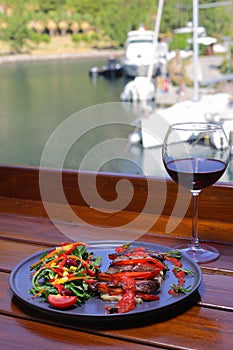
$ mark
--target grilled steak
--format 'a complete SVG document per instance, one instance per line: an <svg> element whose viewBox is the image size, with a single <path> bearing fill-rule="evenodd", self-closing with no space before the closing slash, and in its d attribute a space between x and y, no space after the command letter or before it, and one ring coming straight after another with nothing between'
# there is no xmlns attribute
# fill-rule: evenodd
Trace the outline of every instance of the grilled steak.
<svg viewBox="0 0 233 350"><path fill-rule="evenodd" d="M161 284L161 280L159 277L158 279L150 280L137 280L136 283L136 291L144 293L151 294L155 293L159 288Z"/></svg>
<svg viewBox="0 0 233 350"><path fill-rule="evenodd" d="M139 292L150 294L152 294L156 292L159 288L161 283L159 277L158 279L150 280L136 280L136 291ZM117 284L112 281L108 282L98 282L97 285L97 289L101 290L100 291L105 293L107 291L105 290L111 291L111 292L113 295L115 290L117 293L118 291L119 295L121 290L118 288L122 288L122 284L120 282L116 285Z"/></svg>
<svg viewBox="0 0 233 350"><path fill-rule="evenodd" d="M109 258L111 261L106 271L98 273L98 280L96 287L99 292L102 299L109 302L117 302L116 306L105 306L109 313L126 312L135 308L136 304L144 301L155 301L159 299L159 297L156 293L160 287L167 270L167 266L164 262L164 257L161 255L153 251L148 251L142 247L129 249L124 246L117 247L114 253L109 254Z"/></svg>
<svg viewBox="0 0 233 350"><path fill-rule="evenodd" d="M120 272L131 271L139 272L140 271L153 271L154 269L154 267L153 266L135 265L119 265L117 266L111 266L107 269L106 273L111 274L115 274Z"/></svg>

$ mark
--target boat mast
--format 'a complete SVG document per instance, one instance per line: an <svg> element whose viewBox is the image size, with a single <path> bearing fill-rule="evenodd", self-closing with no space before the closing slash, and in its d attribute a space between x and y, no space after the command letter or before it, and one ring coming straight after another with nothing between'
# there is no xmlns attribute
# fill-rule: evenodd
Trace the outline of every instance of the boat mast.
<svg viewBox="0 0 233 350"><path fill-rule="evenodd" d="M198 10L199 12L199 0L193 0L193 67L194 71L193 69L194 78L193 76L194 88L194 95L193 97L194 101L198 101L199 99L199 64L198 62L199 58L199 54L198 35L199 15Z"/></svg>
<svg viewBox="0 0 233 350"><path fill-rule="evenodd" d="M199 16L199 9L202 9L214 7L225 6L232 5L233 1L223 1L212 3L199 5L199 0L193 0L193 59L194 73L193 71L194 77L194 95L193 97L194 101L198 101L200 96L199 95L199 61L198 63L199 57L199 53L198 36Z"/></svg>
<svg viewBox="0 0 233 350"><path fill-rule="evenodd" d="M157 48L157 46L160 28L161 19L162 15L164 0L159 0L157 14L154 29L154 33L153 40L154 48L158 49ZM151 80L153 75L153 58L152 56L152 60L150 65L149 65L147 77Z"/></svg>

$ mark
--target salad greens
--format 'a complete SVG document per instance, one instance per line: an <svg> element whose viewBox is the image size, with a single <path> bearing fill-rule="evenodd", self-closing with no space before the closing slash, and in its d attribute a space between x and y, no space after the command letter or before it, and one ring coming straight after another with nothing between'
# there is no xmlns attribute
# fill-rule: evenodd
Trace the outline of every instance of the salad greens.
<svg viewBox="0 0 233 350"><path fill-rule="evenodd" d="M100 270L101 258L100 256L94 257L93 252L88 252L86 244L78 242L73 243L65 243L42 255L40 259L29 268L33 271L32 280L32 289L29 290L29 293L33 293L33 298L40 296L43 301L48 301L49 295L76 296L76 304L80 305L91 297L96 294L95 288L92 288L97 281L97 275Z"/></svg>

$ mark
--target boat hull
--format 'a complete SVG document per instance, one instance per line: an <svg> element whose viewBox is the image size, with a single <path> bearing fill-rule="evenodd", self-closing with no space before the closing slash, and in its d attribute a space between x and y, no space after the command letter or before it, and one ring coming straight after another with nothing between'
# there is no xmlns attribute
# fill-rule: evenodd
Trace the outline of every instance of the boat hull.
<svg viewBox="0 0 233 350"><path fill-rule="evenodd" d="M101 67L100 68L95 66L90 69L89 74L91 77L95 77L101 75L106 77L107 78L114 78L121 77L124 73L124 71L122 65L118 64L116 64L113 66L106 65Z"/></svg>
<svg viewBox="0 0 233 350"><path fill-rule="evenodd" d="M154 35L153 31L145 30L143 27L138 30L129 32L125 44L125 49L124 56L121 61L126 77L127 76L134 78L138 76L147 76L150 65L154 68L152 73L154 77L158 70L160 62L158 47L157 43L154 42Z"/></svg>
<svg viewBox="0 0 233 350"><path fill-rule="evenodd" d="M140 64L140 65L132 63L125 62L124 61L122 65L125 75L129 77L134 78L138 76L148 76L149 64ZM152 76L156 76L158 73L159 66L158 64L154 64L153 67Z"/></svg>

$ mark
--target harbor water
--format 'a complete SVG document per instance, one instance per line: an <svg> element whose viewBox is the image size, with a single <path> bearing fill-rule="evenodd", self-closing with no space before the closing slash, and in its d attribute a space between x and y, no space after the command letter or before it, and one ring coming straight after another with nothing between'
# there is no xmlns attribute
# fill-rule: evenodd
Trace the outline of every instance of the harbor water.
<svg viewBox="0 0 233 350"><path fill-rule="evenodd" d="M0 163L4 164L36 166L40 166L43 153L54 134L62 126L66 126L66 121L75 116L76 120L77 140L70 145L66 152L63 165L65 168L130 174L137 175L143 174L151 176L164 176L165 172L161 160L161 147L148 150L144 149L140 143L128 143L128 135L137 128L138 120L146 116L148 110L128 103L123 104L120 100L120 94L126 82L124 77L115 79L107 79L103 76L95 77L90 77L88 73L91 67L106 64L106 59L100 58L86 58L49 61L10 63L0 65L0 103L1 107L0 118L1 123L0 134ZM223 181L233 181L233 173L230 166L224 177ZM45 166L58 167L51 154ZM112 148L122 148L119 153L113 152ZM54 159L60 156L55 148ZM111 146L110 140L118 140ZM62 144L62 136L58 146ZM123 147L118 147L118 142ZM101 159L97 163L96 158ZM92 124L89 123L92 117Z"/></svg>

